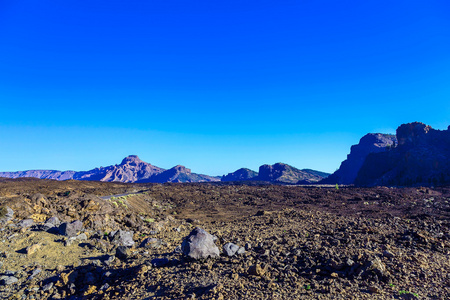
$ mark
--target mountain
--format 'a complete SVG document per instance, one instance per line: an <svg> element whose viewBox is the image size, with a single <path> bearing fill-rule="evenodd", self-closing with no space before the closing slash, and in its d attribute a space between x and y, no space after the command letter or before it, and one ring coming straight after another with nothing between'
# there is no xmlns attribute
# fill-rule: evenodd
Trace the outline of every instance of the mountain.
<svg viewBox="0 0 450 300"><path fill-rule="evenodd" d="M220 181L219 178L200 174L192 173L191 170L179 165L168 170L154 166L141 160L135 155L130 155L122 160L121 164L97 168L87 171L82 171L78 172L74 171L38 170L34 170L14 172L0 172L0 177L12 178L27 177L32 177L44 179L65 180L73 179L78 180L95 181L118 182L130 183L133 182L153 182L157 183L170 182L201 182Z"/></svg>
<svg viewBox="0 0 450 300"><path fill-rule="evenodd" d="M171 182L180 182L178 183L185 182L207 182L220 181L219 178L206 175L192 173L190 169L180 165L178 165L168 170L166 170L148 179L140 180L136 182L154 182L158 183Z"/></svg>
<svg viewBox="0 0 450 300"><path fill-rule="evenodd" d="M0 177L10 178L31 177L43 179L65 180L72 179L73 179L74 174L78 172L72 171L68 171L46 170L28 170L28 171L6 172L0 172Z"/></svg>
<svg viewBox="0 0 450 300"><path fill-rule="evenodd" d="M222 175L221 181L242 181L251 180L258 176L258 173L252 170L245 168L241 168L236 171L223 176Z"/></svg>
<svg viewBox="0 0 450 300"><path fill-rule="evenodd" d="M249 169L242 168L232 173L230 173L222 177L221 181L243 181L247 180L286 183L290 183L294 184L299 183L313 183L318 181L329 175L328 173L307 169L301 170L283 163L277 163L273 165L268 165L268 164L260 166L258 173Z"/></svg>
<svg viewBox="0 0 450 300"><path fill-rule="evenodd" d="M322 184L353 184L357 176L357 175L368 155L372 153L377 153L384 152L393 147L397 144L397 139L395 135L376 133L369 133L360 139L359 143L351 147L350 153L347 157L347 159L342 162L340 168L332 174L319 182Z"/></svg>
<svg viewBox="0 0 450 300"><path fill-rule="evenodd" d="M80 180L99 181L106 181L123 182L128 183L141 181L149 179L165 171L164 169L154 166L139 159L138 155L130 155L122 160L121 164L98 168L89 171L81 172L77 172L72 179Z"/></svg>
<svg viewBox="0 0 450 300"><path fill-rule="evenodd" d="M397 185L401 186L422 185L437 185L450 184L450 126L445 130L436 130L425 124L416 122L400 125L395 133L398 141L398 145L386 151L379 153L373 153L369 154L361 167L355 180L355 184L363 186L386 185Z"/></svg>

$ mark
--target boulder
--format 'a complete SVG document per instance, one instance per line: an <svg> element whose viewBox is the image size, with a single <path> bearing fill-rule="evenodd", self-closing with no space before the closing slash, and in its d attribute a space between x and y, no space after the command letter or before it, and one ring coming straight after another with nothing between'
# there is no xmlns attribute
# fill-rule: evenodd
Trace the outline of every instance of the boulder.
<svg viewBox="0 0 450 300"><path fill-rule="evenodd" d="M198 228L193 229L189 235L184 239L181 246L182 248L182 253L186 256L190 258L198 260L201 259L214 258L218 257L220 253L218 248L214 242L215 240L213 236L201 228L197 227Z"/></svg>
<svg viewBox="0 0 450 300"><path fill-rule="evenodd" d="M70 223L68 222L62 223L59 228L59 230L60 234L65 236L72 237L77 235L77 233L83 229L83 225L81 221L77 220Z"/></svg>
<svg viewBox="0 0 450 300"><path fill-rule="evenodd" d="M125 246L130 247L134 245L133 234L135 233L132 231L127 231L117 230L112 236L111 244L112 243L116 245L123 246Z"/></svg>

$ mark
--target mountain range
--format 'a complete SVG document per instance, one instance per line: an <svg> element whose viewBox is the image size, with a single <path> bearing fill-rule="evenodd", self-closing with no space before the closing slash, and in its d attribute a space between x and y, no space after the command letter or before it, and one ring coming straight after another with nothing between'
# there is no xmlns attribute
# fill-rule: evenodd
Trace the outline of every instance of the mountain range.
<svg viewBox="0 0 450 300"><path fill-rule="evenodd" d="M233 181L252 180L283 183L296 183L300 181L310 183L317 182L330 174L318 171L306 169L300 170L286 164L279 163L272 165L264 165L259 168L259 173L246 169L240 169L235 172L222 177L218 177L192 173L191 170L183 166L179 165L167 170L150 164L141 160L137 155L130 155L122 160L121 164L97 168L87 171L32 170L13 172L0 172L0 177L14 178L25 177L33 177L43 179L66 180L72 179L77 180L134 183L144 183L149 182L154 183L177 182L204 182Z"/></svg>
<svg viewBox="0 0 450 300"><path fill-rule="evenodd" d="M399 126L395 135L378 133L370 133L362 137L358 144L352 146L346 159L341 164L338 170L332 174L308 169L299 169L283 163L260 165L258 172L246 168L242 168L221 177L193 173L186 167L178 165L170 169L163 169L140 160L138 156L131 155L123 159L120 164L97 168L87 171L32 170L13 172L0 172L0 177L14 178L23 177L34 177L44 179L66 180L70 179L95 181L134 182L138 183L151 182L157 183L172 182L212 182L260 181L276 183L299 184L337 184L365 186L385 185L389 186L438 185L450 184L450 126L445 130L436 130L423 123L413 122Z"/></svg>
<svg viewBox="0 0 450 300"><path fill-rule="evenodd" d="M178 165L168 170L154 166L141 160L137 155L130 155L122 160L121 164L97 168L87 171L82 171L78 172L74 171L38 170L34 170L14 172L0 172L0 177L14 178L23 177L34 177L44 179L66 180L71 179L93 181L120 182L129 183L134 182L138 183L151 182L157 183L172 182L209 182L220 181L220 178L201 174L192 173L191 170L183 166Z"/></svg>

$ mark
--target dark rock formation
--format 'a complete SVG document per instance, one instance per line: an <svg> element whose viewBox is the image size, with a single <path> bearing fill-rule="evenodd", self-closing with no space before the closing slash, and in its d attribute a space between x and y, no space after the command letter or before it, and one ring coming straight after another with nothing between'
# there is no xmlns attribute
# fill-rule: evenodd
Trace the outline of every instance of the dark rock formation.
<svg viewBox="0 0 450 300"><path fill-rule="evenodd" d="M356 178L358 173L367 157L371 153L378 153L387 151L397 144L397 139L394 135L375 133L369 133L360 139L359 143L351 147L350 153L345 161L342 162L339 169L331 175L320 182L322 184L353 184Z"/></svg>
<svg viewBox="0 0 450 300"><path fill-rule="evenodd" d="M398 146L382 153L373 153L368 155L355 180L355 184L364 186L385 185L407 186L418 185L441 185L450 183L450 127L446 130L441 131L433 129L429 126L419 122L415 122L401 125L397 130Z"/></svg>
<svg viewBox="0 0 450 300"><path fill-rule="evenodd" d="M223 176L222 177L221 181L242 181L251 180L258 176L258 173L252 170L245 168L241 168L236 171Z"/></svg>

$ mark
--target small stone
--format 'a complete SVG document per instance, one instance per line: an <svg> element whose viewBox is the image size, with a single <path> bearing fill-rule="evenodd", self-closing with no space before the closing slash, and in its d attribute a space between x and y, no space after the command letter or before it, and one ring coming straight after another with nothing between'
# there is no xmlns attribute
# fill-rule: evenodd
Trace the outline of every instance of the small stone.
<svg viewBox="0 0 450 300"><path fill-rule="evenodd" d="M33 219L24 219L17 223L17 226L21 228L25 228L30 227L35 224Z"/></svg>
<svg viewBox="0 0 450 300"><path fill-rule="evenodd" d="M26 250L27 255L31 255L33 254L40 249L41 245L39 244L34 244L34 245L27 247Z"/></svg>
<svg viewBox="0 0 450 300"><path fill-rule="evenodd" d="M76 237L71 237L69 238L64 241L64 245L67 247L71 246L76 239Z"/></svg>
<svg viewBox="0 0 450 300"><path fill-rule="evenodd" d="M245 245L245 250L249 251L250 249L251 251L252 245L251 247L251 243L247 242Z"/></svg>
<svg viewBox="0 0 450 300"><path fill-rule="evenodd" d="M142 247L148 249L157 249L161 247L162 243L163 242L159 239L155 238L147 238L141 243L140 247Z"/></svg>
<svg viewBox="0 0 450 300"><path fill-rule="evenodd" d="M338 274L336 272L332 272L334 273L331 273L331 277L336 278L338 277Z"/></svg>
<svg viewBox="0 0 450 300"><path fill-rule="evenodd" d="M51 282L45 285L44 286L42 289L44 292L47 291L49 291L51 288L52 290L52 288L54 284L55 283Z"/></svg>
<svg viewBox="0 0 450 300"><path fill-rule="evenodd" d="M118 246L116 250L116 257L117 257L122 260L125 260L131 257L131 251L129 247L125 246Z"/></svg>
<svg viewBox="0 0 450 300"><path fill-rule="evenodd" d="M249 275L259 276L263 276L265 274L266 270L266 268L262 268L259 264L257 264L249 267L248 272Z"/></svg>
<svg viewBox="0 0 450 300"><path fill-rule="evenodd" d="M88 238L86 234L84 233L79 234L77 237L76 235L76 239L80 241L87 240Z"/></svg>
<svg viewBox="0 0 450 300"><path fill-rule="evenodd" d="M231 257L235 255L240 248L239 246L233 243L227 243L223 246L223 250L225 254L229 257Z"/></svg>
<svg viewBox="0 0 450 300"><path fill-rule="evenodd" d="M0 285L10 285L15 283L18 282L18 278L17 278L13 276L4 276L2 280L0 281Z"/></svg>
<svg viewBox="0 0 450 300"><path fill-rule="evenodd" d="M7 206L2 206L4 207L0 207L0 223L6 223L13 219L14 217L14 211L10 208Z"/></svg>
<svg viewBox="0 0 450 300"><path fill-rule="evenodd" d="M35 268L37 269L34 269L32 273L28 278L28 280L31 280L32 279L40 273L41 273L42 270L39 268Z"/></svg>

